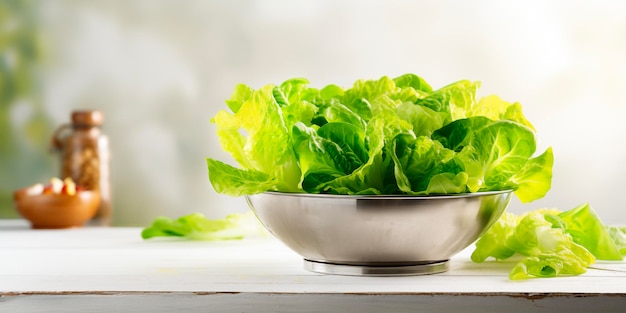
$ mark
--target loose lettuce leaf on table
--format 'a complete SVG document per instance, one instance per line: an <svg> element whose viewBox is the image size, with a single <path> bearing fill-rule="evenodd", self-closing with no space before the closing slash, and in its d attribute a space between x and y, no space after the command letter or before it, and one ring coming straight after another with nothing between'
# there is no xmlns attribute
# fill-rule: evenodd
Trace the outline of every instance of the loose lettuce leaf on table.
<svg viewBox="0 0 626 313"><path fill-rule="evenodd" d="M178 237L191 240L202 240L207 241L241 239L247 236L251 236L264 234L262 227L252 212L241 214L235 213L227 215L224 219L207 219L202 213L194 213L174 219L162 216L155 218L150 226L143 229L141 235L143 239L148 239L158 237Z"/></svg>
<svg viewBox="0 0 626 313"><path fill-rule="evenodd" d="M595 262L595 257L584 247L574 242L572 236L560 228L553 228L553 224L550 220L554 215L560 213L556 210L536 210L525 214L519 222L513 235L507 241L507 245L520 254L527 256L512 269L510 275L511 279L518 279L536 277L554 277L558 275L577 275L585 273L587 267Z"/></svg>
<svg viewBox="0 0 626 313"><path fill-rule="evenodd" d="M509 278L513 280L519 280L531 278L545 278L570 275L579 275L586 272L586 268L594 262L594 258L590 254L586 253L578 254L571 250L565 249L550 253L527 257L518 262L509 273Z"/></svg>
<svg viewBox="0 0 626 313"><path fill-rule="evenodd" d="M626 256L626 226L608 225L606 228L609 235L618 249L619 249L620 253L622 256Z"/></svg>
<svg viewBox="0 0 626 313"><path fill-rule="evenodd" d="M586 247L593 255L602 260L623 260L622 254L606 227L603 223L598 215L587 202L575 208L557 215L559 219L558 226L562 228L573 237L574 241Z"/></svg>
<svg viewBox="0 0 626 313"><path fill-rule="evenodd" d="M516 251L506 245L507 241L512 236L519 221L519 216L509 212L505 211L500 217L485 234L483 234L475 244L475 249L471 255L471 259L473 262L480 263L484 262L488 257L492 257L498 260L502 260L507 259L515 254Z"/></svg>
<svg viewBox="0 0 626 313"><path fill-rule="evenodd" d="M624 229L616 226L607 226L603 224L598 216L589 204L584 204L567 211L562 211L555 209L540 209L528 212L520 216L505 212L495 224L477 241L471 257L472 261L479 263L491 257L501 261L517 254L525 256L510 272L510 279L524 279L534 277L551 277L565 275L576 275L584 273L589 266L597 260L622 260L626 251Z"/></svg>
<svg viewBox="0 0 626 313"><path fill-rule="evenodd" d="M561 211L541 209L525 213L518 217L511 213L506 212L495 225L486 232L476 243L476 247L471 257L472 261L479 263L485 261L489 256L501 260L506 259L516 254L524 256L512 269L509 274L510 279L517 280L535 277L552 277L560 275L578 275L586 272L586 268L595 262L595 258L588 250L574 242L571 236L559 228L553 228L549 217L559 213Z"/></svg>

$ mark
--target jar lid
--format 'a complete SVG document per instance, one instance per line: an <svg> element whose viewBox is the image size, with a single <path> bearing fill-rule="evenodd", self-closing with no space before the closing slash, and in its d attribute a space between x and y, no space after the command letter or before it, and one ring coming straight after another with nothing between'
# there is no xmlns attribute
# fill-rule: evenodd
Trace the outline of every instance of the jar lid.
<svg viewBox="0 0 626 313"><path fill-rule="evenodd" d="M74 125L83 126L98 126L102 125L103 119L103 115L100 111L94 110L77 110L72 112L71 116L71 120Z"/></svg>

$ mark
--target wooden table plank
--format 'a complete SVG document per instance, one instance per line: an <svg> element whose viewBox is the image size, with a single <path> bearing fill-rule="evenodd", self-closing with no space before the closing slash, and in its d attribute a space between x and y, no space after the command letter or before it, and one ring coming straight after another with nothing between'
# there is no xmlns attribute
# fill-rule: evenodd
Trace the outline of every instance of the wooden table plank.
<svg viewBox="0 0 626 313"><path fill-rule="evenodd" d="M225 312L285 312L292 311L313 312L349 310L355 312L449 311L480 312L504 309L509 312L520 312L556 309L571 312L609 312L626 307L626 264L622 262L600 262L582 276L510 281L507 276L513 262L489 262L477 265L469 260L472 247L452 258L450 271L441 274L403 277L357 277L319 274L305 271L300 257L273 238L253 238L236 241L198 242L175 240L141 240L139 228L88 228L64 230L32 230L19 221L0 221L0 312L81 312L150 312L154 311Z"/></svg>

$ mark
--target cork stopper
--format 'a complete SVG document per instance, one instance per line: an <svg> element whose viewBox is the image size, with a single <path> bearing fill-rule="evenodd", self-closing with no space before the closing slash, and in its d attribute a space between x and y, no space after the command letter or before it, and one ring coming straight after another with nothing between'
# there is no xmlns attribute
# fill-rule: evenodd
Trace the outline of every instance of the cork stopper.
<svg viewBox="0 0 626 313"><path fill-rule="evenodd" d="M100 111L94 110L78 110L72 112L71 117L72 124L76 126L98 126L102 125L103 121L103 115Z"/></svg>

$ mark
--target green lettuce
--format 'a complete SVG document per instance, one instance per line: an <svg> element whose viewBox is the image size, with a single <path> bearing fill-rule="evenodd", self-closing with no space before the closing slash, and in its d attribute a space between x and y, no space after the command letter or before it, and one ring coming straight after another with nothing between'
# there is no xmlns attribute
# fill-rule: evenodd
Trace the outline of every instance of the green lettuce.
<svg viewBox="0 0 626 313"><path fill-rule="evenodd" d="M607 225L606 228L609 235L619 251L622 256L626 256L626 227L624 226L611 225Z"/></svg>
<svg viewBox="0 0 626 313"><path fill-rule="evenodd" d="M167 217L161 216L154 219L151 225L143 229L141 235L143 239L148 239L158 237L175 237L193 240L203 240L205 241L241 239L247 236L251 236L264 234L262 227L252 212L250 211L244 214L232 213L221 219L209 219L200 213L194 213L186 215L173 219Z"/></svg>
<svg viewBox="0 0 626 313"><path fill-rule="evenodd" d="M515 280L536 277L551 277L567 275L578 275L586 272L587 268L597 260L622 260L626 252L623 228L604 225L596 213L589 204L584 204L567 211L561 211L557 209L539 209L525 213L519 216L506 211L498 220L475 244L475 249L471 256L472 261L479 263L483 262L490 257L500 260L508 259L517 253L523 257L513 268L509 274L510 278Z"/></svg>
<svg viewBox="0 0 626 313"><path fill-rule="evenodd" d="M608 230L597 214L587 202L568 211L557 214L558 222L557 226L561 228L573 237L573 240L579 244L585 246L593 255L602 260L622 260L623 256Z"/></svg>
<svg viewBox="0 0 626 313"><path fill-rule="evenodd" d="M505 211L495 223L490 228L485 234L483 234L475 244L475 249L471 255L471 260L476 263L481 263L488 259L487 258L492 257L498 260L502 260L507 259L515 254L516 251L514 250L506 244L508 239L512 237L519 221L519 216L509 212Z"/></svg>
<svg viewBox="0 0 626 313"><path fill-rule="evenodd" d="M207 159L209 180L217 192L234 196L248 195L267 191L348 194L408 194L412 195L453 194L483 191L512 190L522 202L530 202L543 197L551 187L553 157L551 147L536 156L535 129L523 114L519 103L509 103L494 95L481 98L476 95L481 83L462 80L434 90L422 77L409 73L395 78L383 77L373 80L358 80L348 89L331 83L320 89L310 87L307 79L294 78L277 85L269 84L257 90L240 83L226 102L227 109L219 111L213 118L221 146L239 165L233 166L211 158Z"/></svg>

